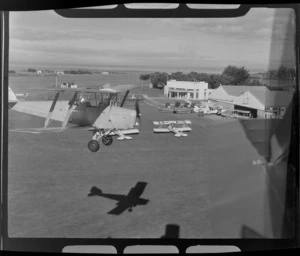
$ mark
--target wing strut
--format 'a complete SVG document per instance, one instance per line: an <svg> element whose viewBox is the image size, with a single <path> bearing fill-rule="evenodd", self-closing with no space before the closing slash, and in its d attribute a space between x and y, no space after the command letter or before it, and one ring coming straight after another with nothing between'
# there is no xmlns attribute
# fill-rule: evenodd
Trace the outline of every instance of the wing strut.
<svg viewBox="0 0 300 256"><path fill-rule="evenodd" d="M74 104L76 100L77 96L78 93L76 91L73 97L69 102L69 108L66 115L62 125L62 129L64 129L66 126L68 122L72 112L72 107Z"/></svg>
<svg viewBox="0 0 300 256"><path fill-rule="evenodd" d="M48 114L44 124L44 128L46 128L48 125L51 119L51 117L53 113L53 111L57 102L60 92L59 90L56 94L51 106Z"/></svg>
<svg viewBox="0 0 300 256"><path fill-rule="evenodd" d="M124 96L120 105L120 107L124 107L123 106L129 93L129 90L127 90Z"/></svg>

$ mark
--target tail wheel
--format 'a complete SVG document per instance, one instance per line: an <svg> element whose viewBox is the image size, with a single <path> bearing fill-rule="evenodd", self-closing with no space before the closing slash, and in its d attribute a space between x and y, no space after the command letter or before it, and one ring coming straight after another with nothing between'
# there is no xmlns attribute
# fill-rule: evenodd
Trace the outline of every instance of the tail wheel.
<svg viewBox="0 0 300 256"><path fill-rule="evenodd" d="M97 152L99 150L100 146L98 142L99 141L94 140L90 140L92 141L89 141L88 145L88 149L92 152Z"/></svg>
<svg viewBox="0 0 300 256"><path fill-rule="evenodd" d="M102 138L102 143L107 146L111 145L113 143L113 139L112 136L108 135L104 136Z"/></svg>

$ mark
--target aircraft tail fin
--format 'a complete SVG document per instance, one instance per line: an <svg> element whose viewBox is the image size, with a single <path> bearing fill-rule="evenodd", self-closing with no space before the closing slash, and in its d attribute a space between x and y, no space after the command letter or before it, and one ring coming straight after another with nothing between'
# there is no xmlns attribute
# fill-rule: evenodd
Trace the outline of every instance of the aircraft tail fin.
<svg viewBox="0 0 300 256"><path fill-rule="evenodd" d="M89 195L88 193L88 197L89 196L101 195L102 194L102 190L94 186L91 188Z"/></svg>
<svg viewBox="0 0 300 256"><path fill-rule="evenodd" d="M9 108L13 107L18 101L19 101L14 93L10 87L8 88L9 92L8 90L9 94L9 98L8 102L9 104Z"/></svg>

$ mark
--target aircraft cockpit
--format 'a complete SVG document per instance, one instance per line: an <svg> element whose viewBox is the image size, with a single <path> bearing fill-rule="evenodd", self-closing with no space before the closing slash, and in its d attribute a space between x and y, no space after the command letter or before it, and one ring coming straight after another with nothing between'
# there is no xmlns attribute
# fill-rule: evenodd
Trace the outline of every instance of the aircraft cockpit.
<svg viewBox="0 0 300 256"><path fill-rule="evenodd" d="M107 106L111 104L116 104L117 102L117 96L116 94L106 93L95 94L93 93L89 93L85 94L78 94L77 98L75 102L75 105L80 106L80 105L84 105L87 107L95 107L102 108Z"/></svg>

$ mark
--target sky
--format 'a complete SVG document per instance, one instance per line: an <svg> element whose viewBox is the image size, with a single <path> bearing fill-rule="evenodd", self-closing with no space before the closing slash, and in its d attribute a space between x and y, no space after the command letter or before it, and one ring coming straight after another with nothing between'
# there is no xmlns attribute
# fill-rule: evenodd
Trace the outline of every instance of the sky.
<svg viewBox="0 0 300 256"><path fill-rule="evenodd" d="M75 67L90 68L119 66L153 70L188 71L205 72L209 70L220 72L228 65L243 66L251 72L265 71L271 68L276 68L281 64L294 66L294 13L289 9L273 9L262 8L250 10L244 17L226 19L222 18L198 19L187 18L171 19L135 18L109 19L97 18L73 19L61 17L53 11L42 11L10 12L10 66L47 67Z"/></svg>

